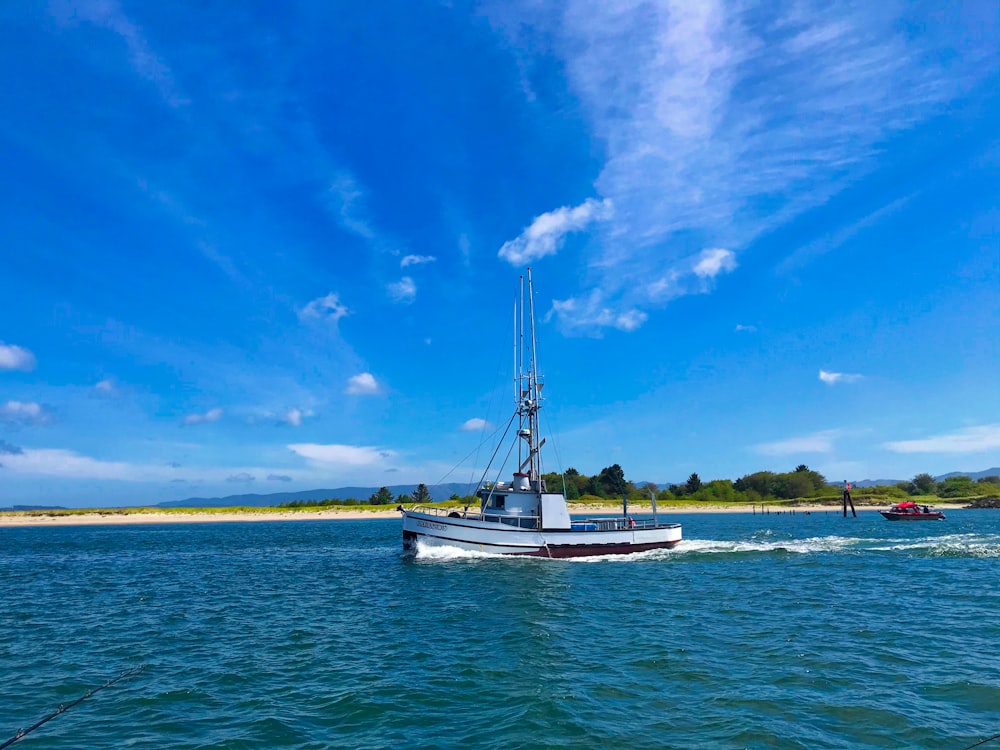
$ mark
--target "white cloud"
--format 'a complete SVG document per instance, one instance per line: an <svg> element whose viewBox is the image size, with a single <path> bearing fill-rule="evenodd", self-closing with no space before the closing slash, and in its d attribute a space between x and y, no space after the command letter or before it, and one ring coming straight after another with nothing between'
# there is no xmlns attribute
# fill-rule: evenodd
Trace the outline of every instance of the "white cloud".
<svg viewBox="0 0 1000 750"><path fill-rule="evenodd" d="M400 267L405 268L411 265L416 265L430 263L436 261L436 257L428 255L405 255L400 262Z"/></svg>
<svg viewBox="0 0 1000 750"><path fill-rule="evenodd" d="M753 325L736 324L735 329L736 332L745 332L752 333L757 331L757 327Z"/></svg>
<svg viewBox="0 0 1000 750"><path fill-rule="evenodd" d="M827 430L808 435L790 438L785 440L759 444L752 447L755 451L764 455L773 456L785 456L806 453L830 453L834 447L834 441L843 433L839 430Z"/></svg>
<svg viewBox="0 0 1000 750"><path fill-rule="evenodd" d="M405 276L399 282L391 283L387 285L388 292L394 301L408 303L412 302L415 298L417 290L415 283L411 277Z"/></svg>
<svg viewBox="0 0 1000 750"><path fill-rule="evenodd" d="M46 423L51 420L51 415L46 409L36 402L24 402L12 400L0 405L0 423L6 423L14 425L33 425Z"/></svg>
<svg viewBox="0 0 1000 750"><path fill-rule="evenodd" d="M104 379L95 384L94 388L99 392L106 395L117 395L118 390L112 380L108 379Z"/></svg>
<svg viewBox="0 0 1000 750"><path fill-rule="evenodd" d="M64 449L21 449L10 445L11 450L3 453L3 470L30 476L53 476L67 479L108 480L147 483L152 481L173 482L178 481L177 472L179 465L158 463L149 464L102 460ZM257 467L189 467L183 469L188 476L180 481L194 483L251 482L254 476L272 474L273 470Z"/></svg>
<svg viewBox="0 0 1000 750"><path fill-rule="evenodd" d="M641 326L648 318L647 314L637 309L616 310L606 302L600 290L595 289L585 298L572 298L564 300L554 300L550 311L546 317L546 321L555 315L563 332L569 335L581 335L600 336L601 329L609 327L628 332L635 330Z"/></svg>
<svg viewBox="0 0 1000 750"><path fill-rule="evenodd" d="M183 421L185 425L196 425L218 421L223 415L223 410L220 408L213 408L203 414L192 414L185 416Z"/></svg>
<svg viewBox="0 0 1000 750"><path fill-rule="evenodd" d="M692 270L699 277L705 279L713 279L722 272L730 272L736 268L735 254L730 250L719 248L703 250L697 263Z"/></svg>
<svg viewBox="0 0 1000 750"><path fill-rule="evenodd" d="M462 424L460 429L464 431L479 431L490 426L490 424L487 420L480 418L471 418Z"/></svg>
<svg viewBox="0 0 1000 750"><path fill-rule="evenodd" d="M15 345L6 345L0 342L0 370L12 370L29 371L35 368L36 364L36 359L32 352L25 348Z"/></svg>
<svg viewBox="0 0 1000 750"><path fill-rule="evenodd" d="M326 444L305 443L301 444L291 444L287 447L295 453L307 459L325 464L331 464L347 466L371 466L392 458L395 453L373 447L336 444Z"/></svg>
<svg viewBox="0 0 1000 750"><path fill-rule="evenodd" d="M330 321L336 323L342 318L350 313L348 308L339 301L339 296L333 292L313 300L298 311L299 320L313 319Z"/></svg>
<svg viewBox="0 0 1000 750"><path fill-rule="evenodd" d="M562 207L540 215L516 238L505 243L498 252L498 256L514 265L523 265L539 258L557 253L566 234L583 229L592 222L607 220L612 214L612 203L607 200L600 201L590 198L577 207Z"/></svg>
<svg viewBox="0 0 1000 750"><path fill-rule="evenodd" d="M947 105L996 72L1000 58L997 14L978 10L938 14L916 5L809 0L777 4L728 3L717 0L612 1L569 0L558 5L514 0L485 5L493 25L512 38L527 74L556 57L595 139L601 143L605 162L595 183L598 199L613 201L615 215L594 228L598 241L587 244L580 297L599 287L613 309L662 304L677 296L706 291L698 285L682 286L671 294L645 296L649 283L675 269L687 272L692 247L745 249L761 235L786 224L858 180L874 168L894 137L948 109ZM504 247L516 261L554 251L542 243L536 251L523 236Z"/></svg>
<svg viewBox="0 0 1000 750"><path fill-rule="evenodd" d="M307 417L313 416L313 412L309 409L289 408L282 417L283 422L294 427L298 427L301 426L303 419Z"/></svg>
<svg viewBox="0 0 1000 750"><path fill-rule="evenodd" d="M57 476L84 479L136 479L135 472L128 463L103 461L62 449L40 449L32 450L26 449L16 456L5 456L4 463L6 468L22 474Z"/></svg>
<svg viewBox="0 0 1000 750"><path fill-rule="evenodd" d="M819 379L823 382L832 385L839 383L853 383L862 380L864 376L860 374L843 373L819 370Z"/></svg>
<svg viewBox="0 0 1000 750"><path fill-rule="evenodd" d="M885 442L882 447L897 453L976 453L1000 449L1000 422L956 430L952 432L921 439Z"/></svg>
<svg viewBox="0 0 1000 750"><path fill-rule="evenodd" d="M353 376L349 378L346 393L352 395L373 395L379 393L379 384L371 373L365 372Z"/></svg>

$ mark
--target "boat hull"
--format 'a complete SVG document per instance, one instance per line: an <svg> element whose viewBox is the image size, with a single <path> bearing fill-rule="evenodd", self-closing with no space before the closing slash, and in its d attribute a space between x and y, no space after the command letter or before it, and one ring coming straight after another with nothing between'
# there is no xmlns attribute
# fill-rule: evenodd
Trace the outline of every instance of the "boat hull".
<svg viewBox="0 0 1000 750"><path fill-rule="evenodd" d="M888 520L893 521L917 521L940 520L945 520L944 514L939 512L929 513L899 513L888 511L879 511L882 516Z"/></svg>
<svg viewBox="0 0 1000 750"><path fill-rule="evenodd" d="M681 524L664 524L646 528L624 529L610 531L548 530L523 529L507 525L476 520L448 518L404 510L403 517L403 551L415 555L420 545L431 547L446 547L498 555L564 558L630 554L658 549L669 549L681 542Z"/></svg>

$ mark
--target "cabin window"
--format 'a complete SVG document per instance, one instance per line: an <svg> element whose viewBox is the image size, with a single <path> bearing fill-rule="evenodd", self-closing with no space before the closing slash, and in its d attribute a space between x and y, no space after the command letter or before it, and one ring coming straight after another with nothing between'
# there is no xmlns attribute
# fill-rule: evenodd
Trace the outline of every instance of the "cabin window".
<svg viewBox="0 0 1000 750"><path fill-rule="evenodd" d="M495 495L493 501L493 507L500 509L504 509L506 496L502 495Z"/></svg>

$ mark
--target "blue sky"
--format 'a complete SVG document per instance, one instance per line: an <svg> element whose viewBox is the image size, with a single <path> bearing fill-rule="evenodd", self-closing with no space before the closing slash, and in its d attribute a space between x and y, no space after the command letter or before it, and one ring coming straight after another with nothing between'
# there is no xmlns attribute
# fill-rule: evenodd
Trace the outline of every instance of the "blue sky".
<svg viewBox="0 0 1000 750"><path fill-rule="evenodd" d="M1000 23L994 2L774 3L521 2L169 4L60 0L0 6L2 218L0 242L0 503L141 504L197 496L476 478L491 444L476 448L510 412L510 313L519 273L534 268L541 368L547 381L545 469L593 473L617 461L634 480L680 481L696 470L704 480L805 463L840 481L1000 466Z"/></svg>

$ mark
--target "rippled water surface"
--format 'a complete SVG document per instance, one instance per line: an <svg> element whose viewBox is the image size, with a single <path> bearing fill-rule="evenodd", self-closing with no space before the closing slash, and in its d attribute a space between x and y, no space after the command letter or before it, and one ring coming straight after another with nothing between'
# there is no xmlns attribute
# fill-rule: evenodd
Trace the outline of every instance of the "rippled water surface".
<svg viewBox="0 0 1000 750"><path fill-rule="evenodd" d="M379 747L754 748L965 747L1000 731L1000 511L956 511L945 522L891 523L868 511L855 520L829 515L683 515L685 543L670 551L572 561L496 558L441 552L414 560L401 557L399 520L0 529L0 742L132 665L147 664L141 675L99 692L16 744L19 748L294 748Z"/></svg>

